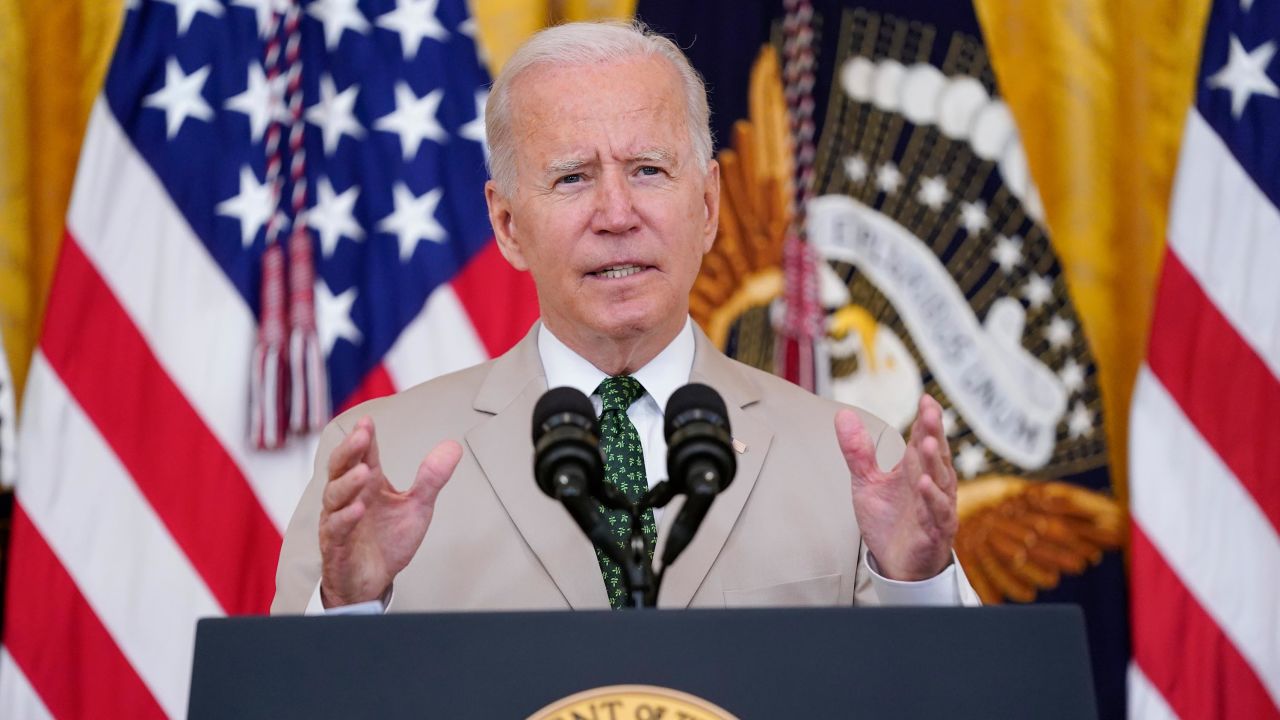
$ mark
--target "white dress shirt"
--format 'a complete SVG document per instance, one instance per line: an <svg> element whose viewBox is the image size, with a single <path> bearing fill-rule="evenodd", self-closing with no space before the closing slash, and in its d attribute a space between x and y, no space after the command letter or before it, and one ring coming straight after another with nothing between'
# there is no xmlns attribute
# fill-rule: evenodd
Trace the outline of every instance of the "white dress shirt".
<svg viewBox="0 0 1280 720"><path fill-rule="evenodd" d="M688 383L693 367L695 344L691 320L687 319L684 327L672 342L647 364L632 374L646 392L628 408L627 414L635 426L641 441L647 478L650 488L667 478L666 457L668 447L662 430L666 403L675 390ZM538 350L549 389L565 386L575 388L590 397L597 416L601 414L602 400L595 391L607 375L560 341L545 325L539 325ZM961 605L954 562L932 579L914 582L897 581L882 577L876 570L874 559L865 552L860 561L865 565L881 602L886 605ZM326 610L321 603L318 584L306 613L359 614L384 612L391 602L391 593L383 600L376 600ZM660 525L662 508L654 509L656 523Z"/></svg>
<svg viewBox="0 0 1280 720"><path fill-rule="evenodd" d="M666 403L675 390L688 383L694 359L695 343L691 325L687 319L685 326L672 342L647 364L631 375L646 391L627 409L627 415L634 425L640 438L649 488L667 478L666 456L667 446L663 430ZM543 325L539 329L538 348L549 389L560 387L571 387L590 397L597 417L602 413L602 399L595 392L607 375L565 345ZM663 508L654 508L655 522L660 524Z"/></svg>

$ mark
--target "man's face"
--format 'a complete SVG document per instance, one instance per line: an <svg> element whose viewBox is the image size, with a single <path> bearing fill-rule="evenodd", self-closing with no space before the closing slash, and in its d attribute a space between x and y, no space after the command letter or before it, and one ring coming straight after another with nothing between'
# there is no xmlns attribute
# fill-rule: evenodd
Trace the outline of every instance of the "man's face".
<svg viewBox="0 0 1280 720"><path fill-rule="evenodd" d="M559 67L548 65L535 67L521 75L512 87L512 124L517 174L516 188L508 198L491 182L486 189L492 222L502 253L517 269L530 271L537 287L542 316L549 329L571 345L609 340L624 341L653 337L665 341L675 336L688 313L688 297L703 258L715 238L719 197L718 165L704 164L693 155L679 77L668 61L644 56L615 63Z"/></svg>

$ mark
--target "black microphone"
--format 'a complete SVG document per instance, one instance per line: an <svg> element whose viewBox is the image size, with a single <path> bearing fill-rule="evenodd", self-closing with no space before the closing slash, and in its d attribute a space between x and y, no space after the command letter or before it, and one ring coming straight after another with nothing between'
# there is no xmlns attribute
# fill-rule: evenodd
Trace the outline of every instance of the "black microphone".
<svg viewBox="0 0 1280 720"><path fill-rule="evenodd" d="M733 449L727 410L724 401L716 391L707 385L693 383L680 388L673 393L666 406L664 432L668 447L668 481L687 494L686 500L672 526L663 555L664 571L689 544L717 495L729 486L736 472L736 457Z"/></svg>
<svg viewBox="0 0 1280 720"><path fill-rule="evenodd" d="M534 475L539 488L547 495L560 501L594 545L611 556L620 553L612 539L608 523L599 511L597 498L604 495L603 484L604 464L599 445L599 426L590 400L578 390L567 387L559 387L546 392L535 405L532 420L532 437L534 445Z"/></svg>

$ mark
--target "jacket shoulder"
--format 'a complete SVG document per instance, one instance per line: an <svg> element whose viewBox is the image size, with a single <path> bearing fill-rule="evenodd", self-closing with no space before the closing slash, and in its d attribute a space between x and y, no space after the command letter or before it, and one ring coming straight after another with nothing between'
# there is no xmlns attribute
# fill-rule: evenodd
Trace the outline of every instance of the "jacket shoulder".
<svg viewBox="0 0 1280 720"><path fill-rule="evenodd" d="M432 412L444 417L458 417L472 410L476 393L493 366L494 360L490 360L428 380L390 395L361 402L338 415L331 421L345 432L350 430L359 418L369 416L377 422L379 418L402 416L406 413L421 412L423 408L430 408Z"/></svg>

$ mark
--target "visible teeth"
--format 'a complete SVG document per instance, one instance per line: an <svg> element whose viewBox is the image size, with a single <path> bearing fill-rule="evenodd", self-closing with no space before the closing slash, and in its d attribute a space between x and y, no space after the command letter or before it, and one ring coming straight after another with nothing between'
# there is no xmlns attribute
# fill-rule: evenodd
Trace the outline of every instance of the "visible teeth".
<svg viewBox="0 0 1280 720"><path fill-rule="evenodd" d="M642 268L635 265L626 265L606 269L598 272L599 275L611 279L619 279L640 272Z"/></svg>

